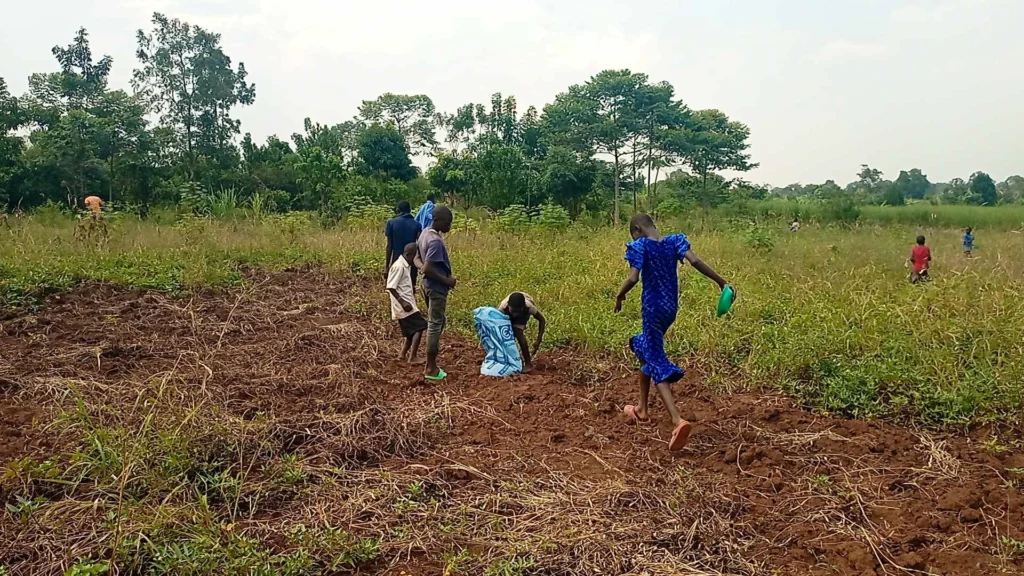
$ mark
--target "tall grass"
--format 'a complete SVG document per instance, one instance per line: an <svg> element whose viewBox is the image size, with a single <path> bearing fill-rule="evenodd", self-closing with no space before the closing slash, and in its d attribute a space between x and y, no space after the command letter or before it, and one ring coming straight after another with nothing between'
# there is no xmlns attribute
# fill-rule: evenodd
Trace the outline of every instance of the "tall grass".
<svg viewBox="0 0 1024 576"><path fill-rule="evenodd" d="M717 288L689 268L681 273L681 311L668 340L669 353L688 365L704 367L707 385L720 388L763 387L788 390L809 405L845 415L948 424L1019 418L1024 392L1024 302L1024 250L1019 233L990 231L979 225L977 259L967 260L960 253L960 231L951 228L896 225L838 229L807 226L798 234L760 230L756 247L747 233L708 230L691 235L694 250L739 288L739 304L727 318L715 318ZM97 280L171 291L209 285L222 286L243 282L243 265L278 269L311 263L345 274L360 274L376 282L383 269L383 238L378 229L321 230L292 215L239 222L194 219L171 228L127 219L116 224L109 243L101 248L75 243L71 223L23 221L0 244L0 296L6 306L27 305L48 291L63 290L81 280ZM510 292L518 289L532 294L550 321L547 346L573 346L591 352L627 356L626 339L640 329L638 291L632 295L622 316L612 315L614 295L627 270L623 260L625 229L574 229L527 233L467 232L449 237L454 272L461 282L450 298L450 319L453 329L472 334L472 308L497 303ZM909 286L905 264L913 239L919 232L927 235L935 257L931 284ZM386 313L386 296L381 289L379 315ZM665 232L684 231L667 224Z"/></svg>
<svg viewBox="0 0 1024 576"><path fill-rule="evenodd" d="M984 230L1024 230L1024 205L1010 205L994 207L951 205L935 205L925 202L918 202L898 207L864 205L857 207L860 211L859 224L896 225L933 228L963 228L969 226ZM783 222L796 216L804 221L825 224L831 223L827 202L775 199L766 201L750 203L747 207L746 213L770 220ZM736 212L735 207L725 207L718 211L725 215Z"/></svg>

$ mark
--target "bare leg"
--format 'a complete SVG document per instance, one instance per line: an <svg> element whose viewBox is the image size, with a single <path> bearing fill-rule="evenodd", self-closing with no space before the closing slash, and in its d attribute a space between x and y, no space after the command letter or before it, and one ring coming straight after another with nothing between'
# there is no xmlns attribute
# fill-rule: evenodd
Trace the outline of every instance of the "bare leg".
<svg viewBox="0 0 1024 576"><path fill-rule="evenodd" d="M412 338L411 346L408 352L408 359L410 364L420 364L424 362L419 356L419 348L423 332L417 332Z"/></svg>
<svg viewBox="0 0 1024 576"><path fill-rule="evenodd" d="M413 337L407 337L405 340L404 345L401 351L399 358L403 360L407 359L409 354L413 339Z"/></svg>
<svg viewBox="0 0 1024 576"><path fill-rule="evenodd" d="M680 415L676 406L674 398L671 389L670 384L662 382L657 385L657 389L663 402L668 410L672 418L673 425L677 425L683 420ZM650 382L649 377L646 381Z"/></svg>
<svg viewBox="0 0 1024 576"><path fill-rule="evenodd" d="M649 415L649 397L651 382L651 378L642 372L639 373L640 395L640 402L636 409L636 414L639 419L644 420L648 419Z"/></svg>

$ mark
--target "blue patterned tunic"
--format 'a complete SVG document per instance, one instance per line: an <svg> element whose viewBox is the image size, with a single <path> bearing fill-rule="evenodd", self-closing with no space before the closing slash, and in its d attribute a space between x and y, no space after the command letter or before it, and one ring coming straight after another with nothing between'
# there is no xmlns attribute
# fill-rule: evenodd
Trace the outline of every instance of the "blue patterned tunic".
<svg viewBox="0 0 1024 576"><path fill-rule="evenodd" d="M654 383L675 382L683 376L684 371L669 360L664 349L665 334L676 318L678 307L678 263L691 247L684 234L665 236L660 242L644 237L627 244L625 258L631 267L641 271L642 292L641 296L643 331L630 339L630 346L642 366L642 372L651 377Z"/></svg>

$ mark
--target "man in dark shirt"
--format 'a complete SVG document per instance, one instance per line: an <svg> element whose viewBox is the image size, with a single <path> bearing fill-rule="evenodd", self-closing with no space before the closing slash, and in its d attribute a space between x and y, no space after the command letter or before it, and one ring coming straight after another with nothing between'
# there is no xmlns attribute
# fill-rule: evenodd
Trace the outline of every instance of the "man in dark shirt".
<svg viewBox="0 0 1024 576"><path fill-rule="evenodd" d="M402 254L405 246L418 240L422 229L419 223L412 217L410 202L403 200L398 203L396 210L397 215L388 221L385 228L385 235L387 239L385 274L391 266ZM412 284L416 286L417 270L414 266L411 270Z"/></svg>

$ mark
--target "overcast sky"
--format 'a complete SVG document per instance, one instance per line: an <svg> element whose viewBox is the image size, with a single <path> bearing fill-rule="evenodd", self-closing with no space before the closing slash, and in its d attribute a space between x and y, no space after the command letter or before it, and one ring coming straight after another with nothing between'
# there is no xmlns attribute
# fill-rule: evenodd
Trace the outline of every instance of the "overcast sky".
<svg viewBox="0 0 1024 576"><path fill-rule="evenodd" d="M220 32L227 55L245 64L257 90L256 105L237 111L243 128L260 140L273 133L285 139L302 128L303 117L330 124L352 118L360 102L384 92L428 94L440 110L452 111L466 102L488 102L493 92L516 95L522 113L531 104L540 108L562 90L606 68L628 68L671 83L690 108L717 108L750 126L753 159L761 164L748 178L777 185L853 179L860 163L868 163L894 179L900 170L919 166L934 182L985 170L999 181L1024 169L1024 0L525 0L498 2L483 0L45 0L9 2L0 9L0 73L16 96L25 92L29 73L57 70L50 48L68 44L79 25L89 30L94 54L114 57L111 87L128 89L135 58L135 33L156 10Z"/></svg>

